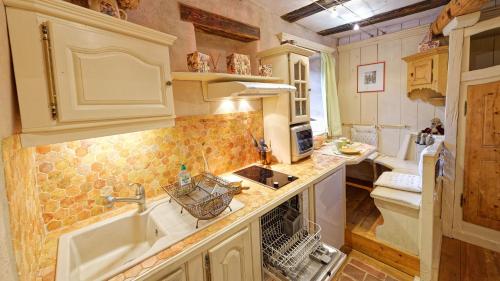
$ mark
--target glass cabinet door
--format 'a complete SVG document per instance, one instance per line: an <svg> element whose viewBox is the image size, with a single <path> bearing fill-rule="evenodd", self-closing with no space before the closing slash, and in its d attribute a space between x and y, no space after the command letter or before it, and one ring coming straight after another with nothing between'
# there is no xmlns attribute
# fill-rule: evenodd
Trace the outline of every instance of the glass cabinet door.
<svg viewBox="0 0 500 281"><path fill-rule="evenodd" d="M306 57L294 54L291 54L290 57L291 81L291 85L296 86L296 91L291 97L290 103L291 107L291 123L295 123L308 122L310 118L309 117L309 89L308 85L309 73L309 67L308 58Z"/></svg>

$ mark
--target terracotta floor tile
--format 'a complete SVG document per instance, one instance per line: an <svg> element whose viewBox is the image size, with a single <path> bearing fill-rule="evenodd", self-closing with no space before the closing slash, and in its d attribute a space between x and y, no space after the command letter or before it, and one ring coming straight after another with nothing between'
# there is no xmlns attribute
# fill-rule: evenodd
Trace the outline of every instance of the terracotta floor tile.
<svg viewBox="0 0 500 281"><path fill-rule="evenodd" d="M383 281L383 279L381 279L377 278L370 274L367 274L367 275L364 280L365 281Z"/></svg>
<svg viewBox="0 0 500 281"><path fill-rule="evenodd" d="M339 281L354 281L354 280L346 275L342 275L338 280Z"/></svg>
<svg viewBox="0 0 500 281"><path fill-rule="evenodd" d="M391 276L386 276L388 277L384 280L387 281L400 281L400 280L395 278Z"/></svg>
<svg viewBox="0 0 500 281"><path fill-rule="evenodd" d="M373 267L363 262L353 258L350 262L351 263L357 267L365 271L375 277L379 279L385 279L386 275L384 272L380 271Z"/></svg>
<svg viewBox="0 0 500 281"><path fill-rule="evenodd" d="M344 267L343 272L344 273L357 281L363 281L363 280L365 276L366 272L356 267L349 263Z"/></svg>

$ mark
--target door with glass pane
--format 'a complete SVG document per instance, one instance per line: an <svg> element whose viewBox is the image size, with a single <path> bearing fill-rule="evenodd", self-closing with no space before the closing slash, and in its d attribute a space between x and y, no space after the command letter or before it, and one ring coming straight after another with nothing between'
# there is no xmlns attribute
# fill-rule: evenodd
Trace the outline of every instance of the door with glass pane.
<svg viewBox="0 0 500 281"><path fill-rule="evenodd" d="M294 54L290 54L290 84L297 88L296 92L292 95L290 100L291 110L291 120L290 120L292 124L310 121L309 98L309 87L308 83L309 79L309 62L308 58L300 55Z"/></svg>

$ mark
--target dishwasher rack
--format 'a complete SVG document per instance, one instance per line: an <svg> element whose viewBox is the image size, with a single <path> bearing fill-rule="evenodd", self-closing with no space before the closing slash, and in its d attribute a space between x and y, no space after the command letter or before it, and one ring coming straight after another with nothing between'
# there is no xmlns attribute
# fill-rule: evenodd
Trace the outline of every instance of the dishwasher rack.
<svg viewBox="0 0 500 281"><path fill-rule="evenodd" d="M276 270L282 271L287 276L295 277L300 271L303 264L307 259L311 253L317 250L321 243L321 238L320 234L321 228L318 224L303 219L304 223L301 229L291 236L287 235L284 231L283 222L283 218L289 208L282 205L272 210L261 218L262 240L263 251L265 264L272 267Z"/></svg>

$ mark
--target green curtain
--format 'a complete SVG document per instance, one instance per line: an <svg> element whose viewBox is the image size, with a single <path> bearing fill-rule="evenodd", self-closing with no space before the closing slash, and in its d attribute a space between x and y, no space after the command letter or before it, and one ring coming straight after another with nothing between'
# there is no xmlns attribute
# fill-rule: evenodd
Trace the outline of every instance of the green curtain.
<svg viewBox="0 0 500 281"><path fill-rule="evenodd" d="M342 127L341 123L340 114L339 104L337 92L337 86L335 74L335 64L333 56L331 54L322 52L321 55L321 79L323 95L326 99L326 113L328 130L328 134L330 137L335 136L342 136Z"/></svg>

